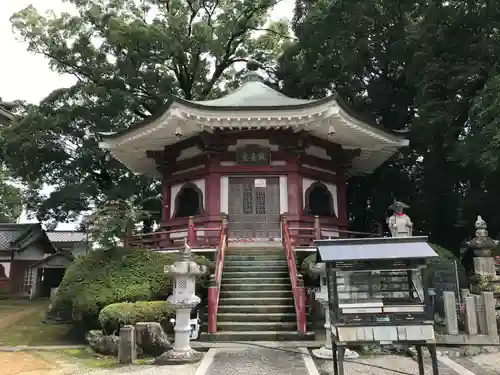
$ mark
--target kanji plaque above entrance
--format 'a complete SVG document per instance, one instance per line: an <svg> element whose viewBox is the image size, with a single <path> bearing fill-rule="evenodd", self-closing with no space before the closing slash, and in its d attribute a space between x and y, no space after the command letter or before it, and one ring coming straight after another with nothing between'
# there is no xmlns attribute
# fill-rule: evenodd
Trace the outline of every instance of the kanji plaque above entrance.
<svg viewBox="0 0 500 375"><path fill-rule="evenodd" d="M256 165L264 165L270 163L270 154L269 149L265 148L253 147L245 147L237 150L237 164Z"/></svg>

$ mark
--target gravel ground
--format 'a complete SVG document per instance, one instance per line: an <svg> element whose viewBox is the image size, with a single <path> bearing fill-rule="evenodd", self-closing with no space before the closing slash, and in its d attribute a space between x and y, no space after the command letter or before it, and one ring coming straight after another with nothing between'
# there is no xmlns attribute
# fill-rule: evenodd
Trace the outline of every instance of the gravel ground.
<svg viewBox="0 0 500 375"><path fill-rule="evenodd" d="M188 364L186 365L164 366L155 366L149 365L118 367L120 368L101 370L94 370L82 369L75 373L75 369L66 371L62 375L133 375L194 375L199 364Z"/></svg>
<svg viewBox="0 0 500 375"><path fill-rule="evenodd" d="M500 374L500 353L488 353L486 354L482 354L472 357L468 358L468 360L485 369L497 374ZM476 374L479 375L481 374Z"/></svg>
<svg viewBox="0 0 500 375"><path fill-rule="evenodd" d="M370 357L362 357L350 360L344 362L344 369L345 375L418 375L418 363L409 357L394 355L379 355ZM332 361L320 360L315 360L316 365L321 375L329 375L333 374L333 366ZM439 371L440 375L457 375L455 372L439 363ZM426 363L426 374L432 374L432 369L430 363Z"/></svg>

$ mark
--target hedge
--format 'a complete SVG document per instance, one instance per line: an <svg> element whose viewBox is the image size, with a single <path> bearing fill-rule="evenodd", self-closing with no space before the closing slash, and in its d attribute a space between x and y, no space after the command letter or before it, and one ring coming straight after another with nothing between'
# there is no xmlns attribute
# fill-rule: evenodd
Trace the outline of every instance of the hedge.
<svg viewBox="0 0 500 375"><path fill-rule="evenodd" d="M178 258L179 254L165 254L143 249L110 248L91 251L83 257L76 259L67 269L48 315L72 321L84 331L100 328L98 319L99 313L105 306L119 302L132 302L164 299L171 291L171 278L164 273L164 266L171 264ZM209 271L206 276L198 280L197 287L197 292L203 300L206 293L206 288ZM204 257L194 255L194 260L199 264L203 264L212 268L212 263Z"/></svg>
<svg viewBox="0 0 500 375"><path fill-rule="evenodd" d="M98 319L104 332L108 334L117 333L120 327L127 324L134 325L139 322L157 322L161 324L174 315L174 309L172 305L165 301L139 301L132 303L128 302L116 303L106 306L100 311Z"/></svg>

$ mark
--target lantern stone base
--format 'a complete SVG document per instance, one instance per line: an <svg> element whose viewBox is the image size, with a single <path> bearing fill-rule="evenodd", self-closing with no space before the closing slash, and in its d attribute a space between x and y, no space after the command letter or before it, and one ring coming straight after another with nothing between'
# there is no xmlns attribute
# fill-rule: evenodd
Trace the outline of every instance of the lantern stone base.
<svg viewBox="0 0 500 375"><path fill-rule="evenodd" d="M193 349L189 349L188 351L177 351L173 349L162 354L154 360L154 365L174 365L191 363L195 363L200 361L204 354Z"/></svg>
<svg viewBox="0 0 500 375"><path fill-rule="evenodd" d="M333 354L332 350L324 346L319 349L315 349L311 351L314 357L321 359L333 359ZM356 352L347 348L346 347L344 357L347 358L356 358L360 355Z"/></svg>
<svg viewBox="0 0 500 375"><path fill-rule="evenodd" d="M316 349L312 350L312 354L317 358L322 359L331 359L333 358L333 354L332 350L325 347L321 347L320 349Z"/></svg>

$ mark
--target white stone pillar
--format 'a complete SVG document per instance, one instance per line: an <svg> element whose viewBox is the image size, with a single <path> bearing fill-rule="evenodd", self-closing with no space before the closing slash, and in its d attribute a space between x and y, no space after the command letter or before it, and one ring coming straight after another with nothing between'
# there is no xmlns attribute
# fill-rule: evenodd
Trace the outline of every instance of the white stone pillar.
<svg viewBox="0 0 500 375"><path fill-rule="evenodd" d="M172 349L162 354L155 360L155 364L162 365L189 363L197 362L202 358L202 354L194 350L190 346L190 336L191 332L190 319L191 310L200 303L200 298L195 295L195 285L196 277L204 274L207 270L207 266L201 266L191 260L191 249L186 242L184 248L181 252L181 258L173 264L165 268L165 273L170 274L173 278L173 294L168 297L167 301L175 307L176 314L174 332L174 344Z"/></svg>

